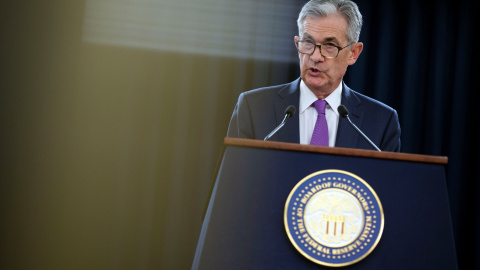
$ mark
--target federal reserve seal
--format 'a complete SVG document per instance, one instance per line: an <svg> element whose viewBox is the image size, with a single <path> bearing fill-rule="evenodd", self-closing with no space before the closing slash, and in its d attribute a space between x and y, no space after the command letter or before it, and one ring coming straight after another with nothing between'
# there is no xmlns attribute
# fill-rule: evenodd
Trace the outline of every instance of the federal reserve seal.
<svg viewBox="0 0 480 270"><path fill-rule="evenodd" d="M382 205L374 190L361 178L349 172L338 170L324 170L312 174L301 180L292 190L285 204L284 222L287 234L294 247L304 256L315 263L327 266L336 267L351 265L363 259L371 253L380 240L384 225L384 217Z"/></svg>

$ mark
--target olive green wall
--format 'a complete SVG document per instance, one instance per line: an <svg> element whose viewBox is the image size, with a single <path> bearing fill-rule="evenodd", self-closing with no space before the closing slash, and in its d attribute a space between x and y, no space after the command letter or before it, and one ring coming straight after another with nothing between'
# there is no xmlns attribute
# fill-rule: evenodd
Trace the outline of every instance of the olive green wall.
<svg viewBox="0 0 480 270"><path fill-rule="evenodd" d="M23 1L1 6L1 23L2 27L0 100L2 133L1 206L2 269L188 269L191 264L201 226L201 218L230 116L239 93L258 85L268 85L273 67L269 64L246 60L219 58L197 55L187 55L87 43L82 41L82 27L85 2L48 0L41 3Z"/></svg>

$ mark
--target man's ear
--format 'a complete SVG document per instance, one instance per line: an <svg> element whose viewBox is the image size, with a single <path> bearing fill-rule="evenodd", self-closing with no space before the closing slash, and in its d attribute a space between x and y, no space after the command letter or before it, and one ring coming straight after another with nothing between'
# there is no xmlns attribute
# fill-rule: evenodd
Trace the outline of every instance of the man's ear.
<svg viewBox="0 0 480 270"><path fill-rule="evenodd" d="M363 49L363 43L359 42L358 42L351 45L350 55L348 61L348 65L353 65L357 60Z"/></svg>
<svg viewBox="0 0 480 270"><path fill-rule="evenodd" d="M295 36L294 39L294 43L295 43L300 40L300 37L299 36ZM299 60L301 57L301 56L300 52L298 52ZM296 44L293 45L296 46Z"/></svg>

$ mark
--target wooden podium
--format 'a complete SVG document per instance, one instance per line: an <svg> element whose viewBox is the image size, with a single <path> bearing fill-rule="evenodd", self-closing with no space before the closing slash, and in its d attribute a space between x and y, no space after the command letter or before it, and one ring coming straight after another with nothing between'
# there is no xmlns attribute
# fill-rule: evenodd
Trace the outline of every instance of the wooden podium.
<svg viewBox="0 0 480 270"><path fill-rule="evenodd" d="M457 269L457 265L445 176L446 157L316 146L231 138L226 138L223 158L212 193L191 269L327 269L332 268L317 264L307 259L299 253L288 239L283 220L285 203L293 187L306 176L318 171L330 169L347 171L364 179L375 191L383 206L385 224L382 237L374 250L362 260L343 269Z"/></svg>

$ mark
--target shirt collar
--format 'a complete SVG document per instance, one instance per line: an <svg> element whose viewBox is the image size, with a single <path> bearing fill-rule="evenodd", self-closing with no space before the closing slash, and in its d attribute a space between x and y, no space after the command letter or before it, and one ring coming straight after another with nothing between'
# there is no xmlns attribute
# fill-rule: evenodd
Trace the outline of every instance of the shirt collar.
<svg viewBox="0 0 480 270"><path fill-rule="evenodd" d="M299 105L300 109L300 113L302 113L314 102L319 99L315 95L306 85L302 80L300 84L300 100ZM340 83L338 87L325 99L328 103L328 106L330 106L334 113L338 116L337 108L341 103L341 97L343 89L343 83Z"/></svg>

